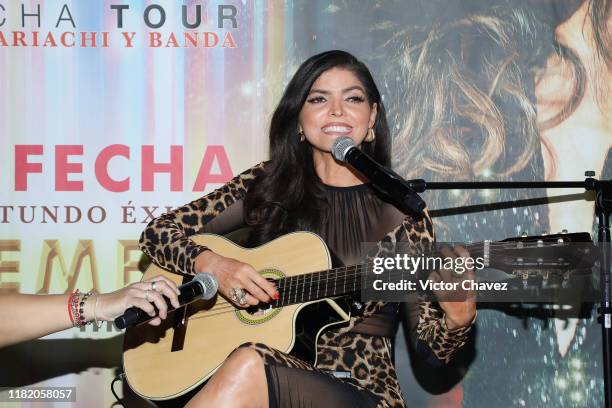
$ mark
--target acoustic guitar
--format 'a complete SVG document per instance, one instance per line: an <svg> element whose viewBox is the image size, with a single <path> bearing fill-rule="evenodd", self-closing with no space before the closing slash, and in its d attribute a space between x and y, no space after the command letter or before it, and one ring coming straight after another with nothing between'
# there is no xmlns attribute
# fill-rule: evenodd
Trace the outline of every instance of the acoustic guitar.
<svg viewBox="0 0 612 408"><path fill-rule="evenodd" d="M350 298L359 298L364 275L372 264L361 264L332 269L330 252L321 238L310 232L295 232L276 239L262 246L252 249L244 248L221 236L206 234L191 237L194 241L209 248L216 253L250 264L265 278L275 280L280 298L269 304L244 309L238 308L219 295L208 301L197 301L170 313L160 326L140 325L126 330L124 344L123 364L128 383L137 394L150 400L164 400L177 397L199 386L214 373L234 349L245 342L259 342L285 352L290 352L311 363L316 364L316 341L321 333L330 327L348 322L351 316ZM489 267L507 271L513 277L520 276L522 280L543 272L565 276L578 270L590 272L597 248L593 246L589 233L576 233L514 238L498 242L487 241L466 246L473 257L484 256ZM180 285L185 277L152 265L146 271L142 279L147 280L162 274ZM570 244L577 242L590 243L577 249ZM549 258L543 250L549 247L554 249ZM559 250L564 250L563 259L558 258Z"/></svg>

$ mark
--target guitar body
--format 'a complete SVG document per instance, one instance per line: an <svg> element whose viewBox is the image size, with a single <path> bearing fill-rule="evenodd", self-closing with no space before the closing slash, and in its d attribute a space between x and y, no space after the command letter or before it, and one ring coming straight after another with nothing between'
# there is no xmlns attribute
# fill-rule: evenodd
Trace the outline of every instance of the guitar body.
<svg viewBox="0 0 612 408"><path fill-rule="evenodd" d="M218 294L211 301L198 301L170 313L162 325L156 327L145 324L125 330L123 362L127 380L131 388L142 397L154 400L164 400L177 397L197 387L213 374L236 347L247 342L263 343L273 348L286 352L295 348L301 358L316 356L316 340L324 328L349 321L350 315L332 300L327 299L253 312L235 308ZM243 248L220 236L209 234L194 236L193 240L226 257L237 259L251 265L265 277L273 279L329 269L331 265L330 253L321 238L314 234L306 232L296 232L281 237L262 246L252 249ZM152 265L144 273L143 280L147 280L162 274L180 285L184 277ZM303 311L309 317L304 319L310 327L303 328L299 324L299 314ZM318 327L312 325L313 315L320 316ZM306 341L298 341L297 332L303 332ZM330 320L329 310L335 316ZM186 324L181 325L184 315Z"/></svg>

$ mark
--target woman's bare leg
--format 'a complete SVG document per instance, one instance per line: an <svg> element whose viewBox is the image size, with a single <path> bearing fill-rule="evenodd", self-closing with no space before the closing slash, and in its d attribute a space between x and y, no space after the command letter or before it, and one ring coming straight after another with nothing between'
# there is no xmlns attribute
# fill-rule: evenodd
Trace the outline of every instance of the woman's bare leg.
<svg viewBox="0 0 612 408"><path fill-rule="evenodd" d="M245 347L234 351L211 378L203 389L194 396L186 406L188 408L225 407L238 408L243 407L268 408L268 389L263 360L259 353L254 350Z"/></svg>

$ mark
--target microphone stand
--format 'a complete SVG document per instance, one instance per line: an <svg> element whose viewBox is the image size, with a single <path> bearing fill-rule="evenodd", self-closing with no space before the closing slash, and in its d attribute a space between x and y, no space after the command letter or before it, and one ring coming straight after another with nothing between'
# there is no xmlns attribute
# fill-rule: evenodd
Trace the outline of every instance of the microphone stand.
<svg viewBox="0 0 612 408"><path fill-rule="evenodd" d="M407 180L402 180L404 184L416 193L421 193L427 190L472 189L522 189L545 188L583 188L587 191L594 191L596 195L596 214L598 218L598 245L601 251L600 269L601 301L598 311L598 320L602 328L602 340L604 375L605 408L612 408L612 285L611 255L610 248L611 239L610 226L610 215L612 211L612 180L598 180L594 178L595 172L588 171L584 173L587 178L583 181L562 181L546 182L542 181L528 182L427 182L423 179Z"/></svg>

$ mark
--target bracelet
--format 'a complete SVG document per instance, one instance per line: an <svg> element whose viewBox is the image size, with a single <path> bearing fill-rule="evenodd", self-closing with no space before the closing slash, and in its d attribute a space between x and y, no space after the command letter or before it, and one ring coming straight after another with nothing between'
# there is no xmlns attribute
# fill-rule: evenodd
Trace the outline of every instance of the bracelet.
<svg viewBox="0 0 612 408"><path fill-rule="evenodd" d="M80 291L76 290L69 296L68 301L68 311L70 320L73 326L76 326L75 321L75 314L76 310L75 306L75 302L78 297L79 292Z"/></svg>
<svg viewBox="0 0 612 408"><path fill-rule="evenodd" d="M100 295L96 293L95 295L94 314L94 318L95 326L98 328L102 327L103 321L98 321L96 312L97 310L99 298Z"/></svg>
<svg viewBox="0 0 612 408"><path fill-rule="evenodd" d="M81 293L77 288L70 296L68 302L68 306L69 316L73 326L76 327L81 327L87 324L91 324L94 320L86 321L84 317L84 308L86 300L93 294L94 294L93 290L89 292L85 293Z"/></svg>
<svg viewBox="0 0 612 408"><path fill-rule="evenodd" d="M86 324L90 324L93 322L92 320L88 321L85 320L84 315L84 308L86 300L94 293L93 290L81 295L83 296L80 300L79 305L79 326L85 326Z"/></svg>

